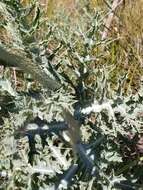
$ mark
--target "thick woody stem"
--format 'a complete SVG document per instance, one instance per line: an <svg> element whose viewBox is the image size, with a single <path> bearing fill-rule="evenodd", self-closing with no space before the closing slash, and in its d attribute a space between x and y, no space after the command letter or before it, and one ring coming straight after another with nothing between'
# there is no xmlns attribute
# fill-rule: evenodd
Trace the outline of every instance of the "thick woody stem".
<svg viewBox="0 0 143 190"><path fill-rule="evenodd" d="M53 91L59 89L61 86L61 84L56 81L48 76L44 71L42 71L40 67L29 58L27 57L25 53L21 52L17 53L13 53L15 52L11 50L9 51L1 47L0 48L0 64L5 66L14 67L18 67L24 72L28 73L32 75L33 79L37 80L45 89L48 89Z"/></svg>

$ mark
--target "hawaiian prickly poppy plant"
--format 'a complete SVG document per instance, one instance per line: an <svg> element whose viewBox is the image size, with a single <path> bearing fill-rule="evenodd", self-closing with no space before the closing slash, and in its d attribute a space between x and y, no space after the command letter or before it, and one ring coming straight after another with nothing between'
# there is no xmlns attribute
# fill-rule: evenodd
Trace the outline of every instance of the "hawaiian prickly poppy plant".
<svg viewBox="0 0 143 190"><path fill-rule="evenodd" d="M0 189L38 190L85 189L142 189L143 184L142 171L142 158L143 154L142 147L142 123L143 99L142 72L141 68L142 58L139 36L138 34L137 39L123 36L119 33L124 31L121 17L120 2L116 1L108 1L104 7L93 8L93 1L79 1L76 5L77 10L66 15L64 10L56 11L52 19L48 18L45 9L41 9L39 1L16 1L2 0L0 3L0 18L2 22L0 24L0 153ZM125 42L127 48L123 47ZM110 23L113 18L114 22Z"/></svg>

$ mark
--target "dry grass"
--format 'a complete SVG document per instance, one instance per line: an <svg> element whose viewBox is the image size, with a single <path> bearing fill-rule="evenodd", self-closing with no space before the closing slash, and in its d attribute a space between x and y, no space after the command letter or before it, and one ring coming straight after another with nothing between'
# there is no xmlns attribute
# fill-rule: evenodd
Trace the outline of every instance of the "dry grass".
<svg viewBox="0 0 143 190"><path fill-rule="evenodd" d="M119 77L125 75L126 73L127 77L123 85L124 92L125 94L132 93L136 93L140 87L141 78L143 75L143 50L142 46L143 40L143 19L142 21L143 13L143 0L127 0L119 7L114 19L110 28L109 36L113 38L120 38L116 42L112 44L110 50L109 49L110 55L108 58L108 63L116 65L116 67L113 71L111 76L112 84L113 88L116 88L118 81Z"/></svg>

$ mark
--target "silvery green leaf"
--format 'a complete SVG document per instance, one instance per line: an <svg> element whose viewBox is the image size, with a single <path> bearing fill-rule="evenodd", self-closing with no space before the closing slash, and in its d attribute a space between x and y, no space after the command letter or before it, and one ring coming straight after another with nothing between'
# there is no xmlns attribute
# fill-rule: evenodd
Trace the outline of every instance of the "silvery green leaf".
<svg viewBox="0 0 143 190"><path fill-rule="evenodd" d="M0 79L0 87L3 91L7 91L11 96L16 96L17 94L15 90L13 89L9 80L6 80Z"/></svg>

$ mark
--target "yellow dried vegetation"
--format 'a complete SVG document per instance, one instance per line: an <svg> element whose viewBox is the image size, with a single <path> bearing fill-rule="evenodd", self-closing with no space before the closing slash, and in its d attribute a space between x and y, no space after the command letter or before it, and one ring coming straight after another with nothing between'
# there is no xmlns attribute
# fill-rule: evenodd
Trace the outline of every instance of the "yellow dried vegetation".
<svg viewBox="0 0 143 190"><path fill-rule="evenodd" d="M123 65L125 70L126 70L128 78L125 84L125 89L127 94L129 89L131 89L133 93L136 93L139 87L141 77L143 76L143 47L142 49L143 40L143 0L126 0L124 6L119 11L119 22L118 29L119 35L121 39L121 45L124 49L121 48L122 53L121 54L123 57L122 62L124 59Z"/></svg>

